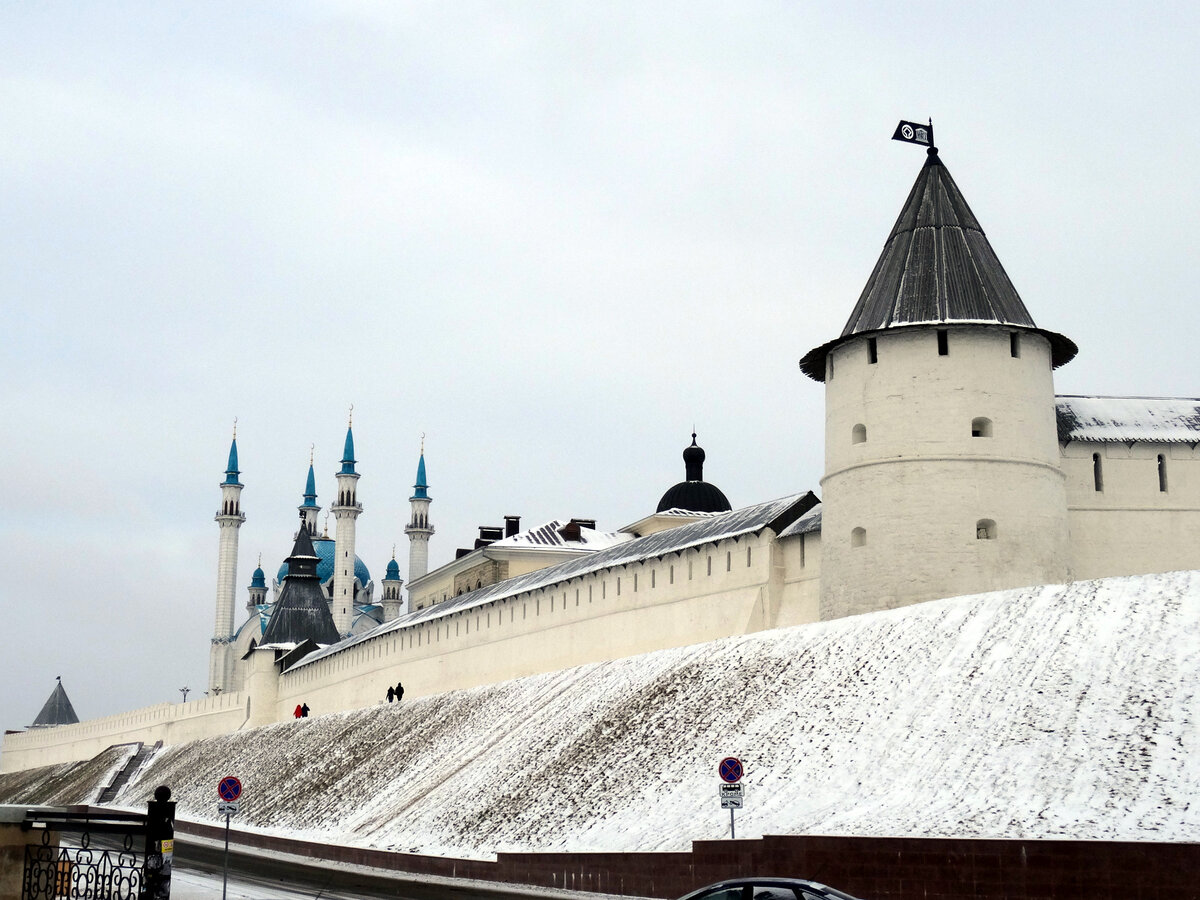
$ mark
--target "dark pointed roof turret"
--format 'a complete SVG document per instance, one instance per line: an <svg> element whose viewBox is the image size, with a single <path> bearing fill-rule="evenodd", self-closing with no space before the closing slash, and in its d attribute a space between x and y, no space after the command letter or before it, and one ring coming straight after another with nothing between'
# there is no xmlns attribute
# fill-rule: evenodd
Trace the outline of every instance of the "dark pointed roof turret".
<svg viewBox="0 0 1200 900"><path fill-rule="evenodd" d="M692 444L683 450L683 457L685 464L685 481L672 486L661 498L656 511L660 512L675 508L699 512L722 512L732 510L731 505L719 488L703 480L703 466L706 456L705 451L696 444L696 432L692 432Z"/></svg>
<svg viewBox="0 0 1200 900"><path fill-rule="evenodd" d="M61 677L57 677L55 687L36 718L30 728L50 727L78 723L79 719L61 683Z"/></svg>
<svg viewBox="0 0 1200 900"><path fill-rule="evenodd" d="M272 611L260 644L300 643L308 639L320 644L334 644L339 638L328 604L321 589L317 568L320 558L314 548L308 528L301 528L296 538L293 550L287 561L287 572L278 601Z"/></svg>
<svg viewBox="0 0 1200 900"><path fill-rule="evenodd" d="M962 323L1013 326L1034 331L1049 339L1054 367L1067 363L1077 352L1077 346L1065 336L1037 328L966 201L935 148L931 148L879 258L840 337L809 352L799 363L804 373L818 381L824 381L826 356L836 345L853 336L906 327Z"/></svg>

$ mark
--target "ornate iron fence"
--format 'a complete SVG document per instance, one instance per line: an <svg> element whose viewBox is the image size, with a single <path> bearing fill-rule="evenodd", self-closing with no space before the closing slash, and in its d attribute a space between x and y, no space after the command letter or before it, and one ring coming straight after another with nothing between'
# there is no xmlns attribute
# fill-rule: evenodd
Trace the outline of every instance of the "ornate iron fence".
<svg viewBox="0 0 1200 900"><path fill-rule="evenodd" d="M96 848L90 847L90 836L86 831L82 834L79 847L53 846L49 843L50 834L45 832L42 845L26 845L21 900L56 900L60 898L78 898L82 900L135 900L143 894L143 856L133 850L134 836L126 833L121 849Z"/></svg>

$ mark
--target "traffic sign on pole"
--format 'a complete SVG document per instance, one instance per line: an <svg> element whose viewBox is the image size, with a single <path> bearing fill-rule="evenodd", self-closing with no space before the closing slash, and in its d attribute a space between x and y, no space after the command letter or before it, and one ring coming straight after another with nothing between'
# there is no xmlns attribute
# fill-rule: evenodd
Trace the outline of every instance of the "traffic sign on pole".
<svg viewBox="0 0 1200 900"><path fill-rule="evenodd" d="M722 809L739 809L743 808L744 800L744 790L741 784L723 784L719 786L719 795Z"/></svg>
<svg viewBox="0 0 1200 900"><path fill-rule="evenodd" d="M744 773L742 762L738 758L732 757L727 757L720 762L718 769L718 773L723 781L730 784L735 784L740 781Z"/></svg>
<svg viewBox="0 0 1200 900"><path fill-rule="evenodd" d="M221 800L229 802L238 800L242 791L242 786L239 778L235 776L226 776L219 782L218 789L218 793Z"/></svg>

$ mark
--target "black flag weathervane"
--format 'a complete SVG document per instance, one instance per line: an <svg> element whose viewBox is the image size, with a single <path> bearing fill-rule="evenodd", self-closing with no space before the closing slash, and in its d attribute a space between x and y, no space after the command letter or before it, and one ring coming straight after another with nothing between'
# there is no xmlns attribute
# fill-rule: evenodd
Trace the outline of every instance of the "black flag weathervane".
<svg viewBox="0 0 1200 900"><path fill-rule="evenodd" d="M930 119L928 125L901 120L891 139L906 142L920 144L931 148L935 148L933 136L932 120Z"/></svg>

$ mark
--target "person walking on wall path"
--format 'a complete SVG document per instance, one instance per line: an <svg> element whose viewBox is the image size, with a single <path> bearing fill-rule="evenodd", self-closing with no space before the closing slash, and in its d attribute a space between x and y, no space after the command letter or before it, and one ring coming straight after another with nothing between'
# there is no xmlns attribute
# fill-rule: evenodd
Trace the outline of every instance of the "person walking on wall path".
<svg viewBox="0 0 1200 900"><path fill-rule="evenodd" d="M404 689L402 683L398 682L395 691L395 697L397 702L401 701L404 693Z"/></svg>
<svg viewBox="0 0 1200 900"><path fill-rule="evenodd" d="M310 711L306 702L300 708L301 717L308 717Z"/></svg>
<svg viewBox="0 0 1200 900"><path fill-rule="evenodd" d="M294 711L294 718L301 718L303 714L301 705L297 705Z"/></svg>
<svg viewBox="0 0 1200 900"><path fill-rule="evenodd" d="M387 692L387 702L392 703L395 698L395 690L389 685Z"/></svg>

